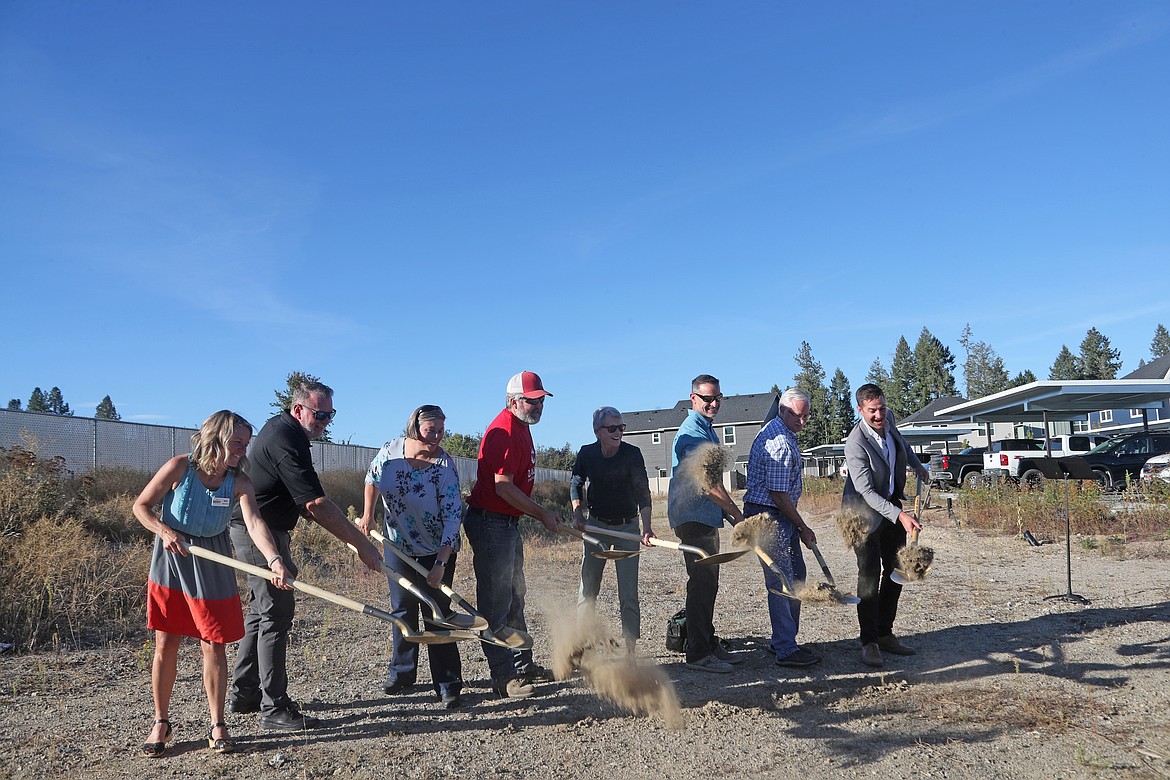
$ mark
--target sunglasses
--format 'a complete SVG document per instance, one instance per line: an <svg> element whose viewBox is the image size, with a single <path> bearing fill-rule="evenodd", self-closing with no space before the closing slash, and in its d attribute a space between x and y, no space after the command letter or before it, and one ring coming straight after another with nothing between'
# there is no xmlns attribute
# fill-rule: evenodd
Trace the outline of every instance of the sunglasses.
<svg viewBox="0 0 1170 780"><path fill-rule="evenodd" d="M545 402L545 397L543 396L534 399L525 397L522 396L522 400L526 402L527 404L535 406L536 405L541 405Z"/></svg>
<svg viewBox="0 0 1170 780"><path fill-rule="evenodd" d="M335 409L331 411L327 412L316 410L301 403L302 407L312 412L313 416L316 421L331 421L336 416L337 410Z"/></svg>
<svg viewBox="0 0 1170 780"><path fill-rule="evenodd" d="M626 430L626 426L623 422L623 424L613 425L604 425L598 430L605 430L610 433L614 433L619 431L623 432Z"/></svg>
<svg viewBox="0 0 1170 780"><path fill-rule="evenodd" d="M802 422L808 422L809 418L809 413L802 414L798 414L790 408L781 405L780 409L788 415Z"/></svg>
<svg viewBox="0 0 1170 780"><path fill-rule="evenodd" d="M706 403L710 403L721 402L726 397L722 394L714 395L715 396L692 393Z"/></svg>

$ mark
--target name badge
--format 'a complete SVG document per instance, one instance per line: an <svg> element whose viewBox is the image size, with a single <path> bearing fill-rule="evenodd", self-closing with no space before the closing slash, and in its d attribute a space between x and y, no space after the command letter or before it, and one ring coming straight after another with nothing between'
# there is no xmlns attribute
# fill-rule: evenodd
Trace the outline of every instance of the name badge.
<svg viewBox="0 0 1170 780"><path fill-rule="evenodd" d="M226 497L212 496L211 499L211 505L214 507L229 507L231 504L231 498Z"/></svg>

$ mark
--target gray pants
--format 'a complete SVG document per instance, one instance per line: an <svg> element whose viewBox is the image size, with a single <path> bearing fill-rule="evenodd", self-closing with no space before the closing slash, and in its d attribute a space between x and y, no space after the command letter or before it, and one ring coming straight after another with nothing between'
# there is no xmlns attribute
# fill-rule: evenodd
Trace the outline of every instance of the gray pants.
<svg viewBox="0 0 1170 780"><path fill-rule="evenodd" d="M640 608L638 590L638 556L615 560L615 566L623 637L627 640L640 639ZM600 588L601 580L606 561L593 555L594 545L584 544L578 602L578 612L593 611ZM601 541L623 550L636 550L640 548L639 542L600 535ZM602 524L598 525L614 531L641 534L638 517L627 523L613 526Z"/></svg>
<svg viewBox="0 0 1170 780"><path fill-rule="evenodd" d="M287 692L286 649L295 609L294 591L278 589L263 577L247 575L250 597L248 611L245 617L245 634L238 646L236 664L232 675L231 700L250 701L260 700L261 713L271 713L286 707L290 702ZM244 523L232 523L229 527L237 559L260 567L268 566L264 556L254 545ZM295 577L297 570L291 559L290 532L271 530L272 535L287 571Z"/></svg>

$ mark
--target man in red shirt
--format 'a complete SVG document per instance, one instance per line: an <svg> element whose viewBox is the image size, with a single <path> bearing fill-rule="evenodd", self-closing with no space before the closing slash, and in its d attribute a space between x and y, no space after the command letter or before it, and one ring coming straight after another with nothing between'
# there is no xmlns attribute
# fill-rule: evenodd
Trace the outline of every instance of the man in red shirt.
<svg viewBox="0 0 1170 780"><path fill-rule="evenodd" d="M496 631L505 626L522 631L527 630L524 614L526 588L523 569L523 545L518 526L519 519L525 515L535 518L551 531L557 531L563 520L558 513L541 507L530 499L534 482L536 457L530 426L540 421L546 396L550 397L537 374L527 371L512 376L507 385L506 406L488 427L482 438L478 455L477 481L468 499L463 528L474 552L473 565L477 582L477 606L489 622L489 629ZM488 661L494 691L501 697L520 698L530 696L536 691L532 682L552 679L549 671L533 662L531 650L511 650L486 643L483 647Z"/></svg>

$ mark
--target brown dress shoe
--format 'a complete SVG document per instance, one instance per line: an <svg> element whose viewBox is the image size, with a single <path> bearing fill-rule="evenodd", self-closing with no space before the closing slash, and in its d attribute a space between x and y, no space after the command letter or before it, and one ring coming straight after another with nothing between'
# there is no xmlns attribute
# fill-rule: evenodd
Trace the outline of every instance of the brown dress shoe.
<svg viewBox="0 0 1170 780"><path fill-rule="evenodd" d="M882 667L885 663L877 643L867 643L862 647L861 659L864 664L875 667Z"/></svg>
<svg viewBox="0 0 1170 780"><path fill-rule="evenodd" d="M900 642L895 635L891 634L877 639L877 644L880 649L898 655L908 656L917 654L915 649Z"/></svg>

